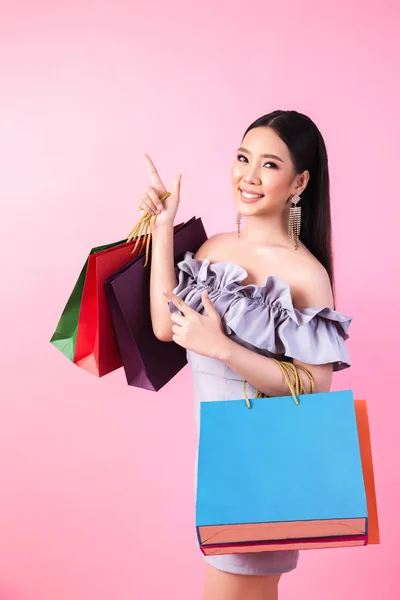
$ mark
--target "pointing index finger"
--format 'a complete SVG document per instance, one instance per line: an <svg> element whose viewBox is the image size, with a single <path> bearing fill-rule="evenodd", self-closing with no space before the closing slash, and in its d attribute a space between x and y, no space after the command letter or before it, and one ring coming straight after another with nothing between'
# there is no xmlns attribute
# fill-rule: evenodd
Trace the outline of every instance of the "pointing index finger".
<svg viewBox="0 0 400 600"><path fill-rule="evenodd" d="M178 296L172 292L164 292L164 294L169 301L170 301L187 317L194 313L196 313L197 314L195 310L188 305L185 301Z"/></svg>
<svg viewBox="0 0 400 600"><path fill-rule="evenodd" d="M154 186L161 192L165 191L165 187L153 162L150 157L146 154L144 156L147 167L150 174L151 179L153 186Z"/></svg>

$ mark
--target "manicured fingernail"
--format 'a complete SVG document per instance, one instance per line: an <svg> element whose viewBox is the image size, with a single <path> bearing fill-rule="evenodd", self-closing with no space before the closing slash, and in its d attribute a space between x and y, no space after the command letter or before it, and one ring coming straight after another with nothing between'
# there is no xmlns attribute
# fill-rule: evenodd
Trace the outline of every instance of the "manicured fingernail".
<svg viewBox="0 0 400 600"><path fill-rule="evenodd" d="M163 210L163 206L164 205L160 204L158 206L159 211L161 212Z"/></svg>

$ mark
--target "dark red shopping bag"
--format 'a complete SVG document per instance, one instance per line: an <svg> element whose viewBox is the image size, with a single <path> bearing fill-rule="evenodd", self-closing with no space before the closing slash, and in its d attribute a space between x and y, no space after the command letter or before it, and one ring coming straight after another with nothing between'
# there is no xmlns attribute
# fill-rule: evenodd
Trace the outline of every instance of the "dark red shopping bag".
<svg viewBox="0 0 400 600"><path fill-rule="evenodd" d="M131 254L135 242L130 242L90 255L88 261L87 272L83 291L78 324L78 329L74 359L74 363L97 376L102 376L122 366L106 298L104 283L113 273L128 263L139 254L141 243L137 246L135 253Z"/></svg>

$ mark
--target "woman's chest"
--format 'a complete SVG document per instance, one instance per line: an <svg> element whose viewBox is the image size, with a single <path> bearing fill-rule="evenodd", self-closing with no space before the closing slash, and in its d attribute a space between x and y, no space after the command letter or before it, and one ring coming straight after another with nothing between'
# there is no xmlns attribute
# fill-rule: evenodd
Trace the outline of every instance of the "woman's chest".
<svg viewBox="0 0 400 600"><path fill-rule="evenodd" d="M267 246L261 246L249 245L245 242L229 236L224 236L220 242L210 249L207 257L211 263L233 263L240 267L246 271L247 277L242 281L242 285L250 285L263 286L268 277L275 277L285 282L289 287L295 291L299 284L298 272L301 270L301 265L303 261L301 248L296 254L292 249L278 245L271 244Z"/></svg>

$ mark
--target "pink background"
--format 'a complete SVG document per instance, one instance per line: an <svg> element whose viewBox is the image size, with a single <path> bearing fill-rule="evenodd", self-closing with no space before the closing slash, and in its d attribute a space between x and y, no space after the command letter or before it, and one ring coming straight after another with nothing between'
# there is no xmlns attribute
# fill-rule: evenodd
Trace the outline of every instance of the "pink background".
<svg viewBox="0 0 400 600"><path fill-rule="evenodd" d="M333 600L359 598L394 600L400 596L398 535L400 497L398 364L399 328L395 307L399 305L398 229L399 51L399 10L397 2L287 0L283 3L166 0L37 2L2 0L0 10L0 57L1 315L2 319L0 453L0 600L200 599L204 568L193 542L193 473L196 444L190 374L187 368L157 395L127 387L122 369L100 380L71 365L48 341L90 247L124 237L137 219L136 204L148 181L141 154L150 152L168 186L176 172L183 172L180 219L201 215L209 233L235 228L235 210L231 196L229 170L244 129L253 119L276 108L293 108L308 114L319 125L327 144L331 168L338 308L355 317L349 346L354 367L335 377L335 389L352 387L359 398L368 398L382 534L381 547L303 552L298 570L282 579L281 599Z"/></svg>

